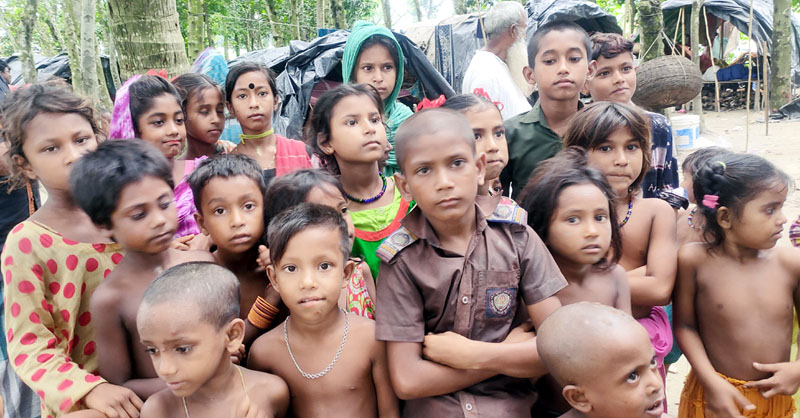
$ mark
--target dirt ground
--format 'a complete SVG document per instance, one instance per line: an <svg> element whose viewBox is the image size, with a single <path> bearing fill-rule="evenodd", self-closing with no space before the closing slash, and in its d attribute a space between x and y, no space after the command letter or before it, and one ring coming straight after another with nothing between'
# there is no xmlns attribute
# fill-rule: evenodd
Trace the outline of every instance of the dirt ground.
<svg viewBox="0 0 800 418"><path fill-rule="evenodd" d="M765 127L763 114L750 113L748 152L763 156L790 175L794 179L796 186L800 186L800 121L769 122L769 136L765 135ZM712 112L705 112L705 130L694 145L719 145L737 152L744 152L746 140L746 111L729 111L720 113ZM667 378L667 396L669 414L677 416L680 394L689 365L684 356L670 368ZM789 246L788 235L789 224L800 216L800 191L792 191L789 195L783 210L789 221L786 226L783 238L778 242L779 246ZM678 150L678 163L693 150Z"/></svg>

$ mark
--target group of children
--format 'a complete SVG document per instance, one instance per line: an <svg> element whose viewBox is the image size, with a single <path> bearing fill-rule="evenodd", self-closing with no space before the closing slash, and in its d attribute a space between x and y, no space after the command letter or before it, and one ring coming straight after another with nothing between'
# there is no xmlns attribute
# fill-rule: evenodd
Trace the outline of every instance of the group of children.
<svg viewBox="0 0 800 418"><path fill-rule="evenodd" d="M402 80L402 53L390 32L361 23L345 48L345 84L322 94L311 112L302 142L274 134L271 117L280 96L270 69L249 61L230 68L224 90L202 75L184 74L171 82L156 76L136 77L119 91L108 141L89 103L62 88L39 83L13 93L4 109L2 123L12 181L37 180L47 192L47 203L12 230L1 255L9 361L24 382L42 398L42 417L80 417L455 416L661 417L665 413L664 358L672 346L672 328L662 306L674 302L676 338L693 367L681 398L680 416L791 416L800 379L800 366L789 358L794 307L800 303L800 254L793 248L774 248L787 218L780 212L792 184L789 178L762 157L716 149L699 151L684 162L684 184L696 208L677 214L665 201L642 196L673 182L656 169L673 163L664 152L651 152L651 139L663 133L663 119L640 111L630 101L636 83L630 45L619 37L587 34L577 25L559 22L541 27L530 40L530 75L541 97L531 111L505 122L487 98L472 94L450 98L440 107L413 113L395 100ZM226 106L242 127L241 143L234 147L218 145ZM579 111L579 94L587 87L596 102Z"/></svg>

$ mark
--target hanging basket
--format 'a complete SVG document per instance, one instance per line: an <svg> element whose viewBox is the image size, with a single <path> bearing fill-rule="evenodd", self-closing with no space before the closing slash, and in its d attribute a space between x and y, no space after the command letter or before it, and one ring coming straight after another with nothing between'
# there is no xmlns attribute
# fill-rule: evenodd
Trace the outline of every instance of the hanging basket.
<svg viewBox="0 0 800 418"><path fill-rule="evenodd" d="M689 102L702 91L702 75L697 66L693 64L691 60L679 55L665 55L645 62L637 69L637 88L632 99L635 104L652 109L660 109L675 106Z"/></svg>

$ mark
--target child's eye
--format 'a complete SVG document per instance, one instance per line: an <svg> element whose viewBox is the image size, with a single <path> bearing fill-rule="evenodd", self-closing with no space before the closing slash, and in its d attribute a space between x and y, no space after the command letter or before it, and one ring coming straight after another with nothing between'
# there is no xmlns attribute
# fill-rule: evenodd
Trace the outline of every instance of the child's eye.
<svg viewBox="0 0 800 418"><path fill-rule="evenodd" d="M130 216L133 220L137 221L145 218L146 216L145 212L135 212Z"/></svg>
<svg viewBox="0 0 800 418"><path fill-rule="evenodd" d="M543 63L547 65L550 65L556 62L555 61L554 59L546 59L542 61L544 62Z"/></svg>
<svg viewBox="0 0 800 418"><path fill-rule="evenodd" d="M82 144L87 142L88 140L89 142L89 137L79 137L81 138L77 138L75 141L76 144Z"/></svg>
<svg viewBox="0 0 800 418"><path fill-rule="evenodd" d="M255 209L256 207L255 203L249 202L243 206L245 210L249 211Z"/></svg>
<svg viewBox="0 0 800 418"><path fill-rule="evenodd" d="M332 269L333 267L334 266L330 263L328 262L324 262L320 264L318 268L322 271L326 271Z"/></svg>
<svg viewBox="0 0 800 418"><path fill-rule="evenodd" d="M57 148L54 146L47 146L40 151L44 153L54 152Z"/></svg>
<svg viewBox="0 0 800 418"><path fill-rule="evenodd" d="M367 72L372 70L372 67L370 66L363 66L362 69L363 71L367 71Z"/></svg>
<svg viewBox="0 0 800 418"><path fill-rule="evenodd" d="M350 119L345 122L345 124L348 126L355 126L357 122L353 119Z"/></svg>
<svg viewBox="0 0 800 418"><path fill-rule="evenodd" d="M345 205L340 208L340 211L342 215L348 213L349 209L347 205Z"/></svg>
<svg viewBox="0 0 800 418"><path fill-rule="evenodd" d="M393 65L385 65L384 67L384 71L390 71L394 69Z"/></svg>
<svg viewBox="0 0 800 418"><path fill-rule="evenodd" d="M609 75L611 73L608 71L602 71L597 75L600 77L605 77Z"/></svg>
<svg viewBox="0 0 800 418"><path fill-rule="evenodd" d="M658 363L656 358L655 356L651 359L650 364L651 369L658 367Z"/></svg>
<svg viewBox="0 0 800 418"><path fill-rule="evenodd" d="M502 129L498 130L494 133L494 134L496 138L504 138L505 136L505 131Z"/></svg>
<svg viewBox="0 0 800 418"><path fill-rule="evenodd" d="M180 118L176 118L175 121L178 125L182 125L184 122L184 118L182 117L178 117Z"/></svg>
<svg viewBox="0 0 800 418"><path fill-rule="evenodd" d="M635 372L630 373L628 377L627 378L627 382L630 383L635 383L639 378L640 377L638 372L634 371Z"/></svg>
<svg viewBox="0 0 800 418"><path fill-rule="evenodd" d="M156 348L150 347L146 347L145 349L145 353L149 354L147 355L152 355L156 354L158 350Z"/></svg>
<svg viewBox="0 0 800 418"><path fill-rule="evenodd" d="M371 119L371 123L376 124L380 123L381 121L382 120L378 117L374 117Z"/></svg>
<svg viewBox="0 0 800 418"><path fill-rule="evenodd" d="M600 146L596 149L602 152L607 152L611 150L611 147L609 146Z"/></svg>
<svg viewBox="0 0 800 418"><path fill-rule="evenodd" d="M581 61L582 59L582 57L578 56L574 57L570 57L569 60L572 62L576 63Z"/></svg>
<svg viewBox="0 0 800 418"><path fill-rule="evenodd" d="M225 209L223 208L215 208L212 213L216 215L221 215L225 213Z"/></svg>
<svg viewBox="0 0 800 418"><path fill-rule="evenodd" d="M608 220L608 216L604 214L600 215L595 216L595 220L599 222L604 222Z"/></svg>
<svg viewBox="0 0 800 418"><path fill-rule="evenodd" d="M636 144L629 144L627 147L628 150L631 151L636 150L640 147Z"/></svg>
<svg viewBox="0 0 800 418"><path fill-rule="evenodd" d="M626 66L622 68L623 73L627 73L633 70L634 69L630 66Z"/></svg>
<svg viewBox="0 0 800 418"><path fill-rule="evenodd" d="M417 174L424 174L422 175L429 173L430 169L427 167L421 167L415 170L416 175Z"/></svg>
<svg viewBox="0 0 800 418"><path fill-rule="evenodd" d="M476 142L481 140L482 137L480 133L476 132L474 134L474 138Z"/></svg>
<svg viewBox="0 0 800 418"><path fill-rule="evenodd" d="M774 214L775 210L775 208L771 207L770 207L766 209L766 214L770 215Z"/></svg>
<svg viewBox="0 0 800 418"><path fill-rule="evenodd" d="M262 91L258 93L259 96L264 97L268 96L269 93L266 91Z"/></svg>
<svg viewBox="0 0 800 418"><path fill-rule="evenodd" d="M284 271L289 273L293 273L297 271L297 267L293 265L288 265L283 268Z"/></svg>
<svg viewBox="0 0 800 418"><path fill-rule="evenodd" d="M571 217L567 218L567 222L570 224L576 224L579 222L579 218L575 216L569 216Z"/></svg>
<svg viewBox="0 0 800 418"><path fill-rule="evenodd" d="M164 122L161 120L155 120L150 123L155 126L159 126L163 125Z"/></svg>
<svg viewBox="0 0 800 418"><path fill-rule="evenodd" d="M456 159L458 160L454 160L452 164L453 167L460 167L462 166L467 162L463 159Z"/></svg>
<svg viewBox="0 0 800 418"><path fill-rule="evenodd" d="M172 203L171 199L167 201L164 201L159 203L159 208L163 210L164 210L170 207Z"/></svg>
<svg viewBox="0 0 800 418"><path fill-rule="evenodd" d="M184 354L188 353L193 348L190 346L178 346L180 347L176 347L175 351Z"/></svg>
<svg viewBox="0 0 800 418"><path fill-rule="evenodd" d="M243 99L247 97L247 95L243 93L240 94L236 96L239 99Z"/></svg>

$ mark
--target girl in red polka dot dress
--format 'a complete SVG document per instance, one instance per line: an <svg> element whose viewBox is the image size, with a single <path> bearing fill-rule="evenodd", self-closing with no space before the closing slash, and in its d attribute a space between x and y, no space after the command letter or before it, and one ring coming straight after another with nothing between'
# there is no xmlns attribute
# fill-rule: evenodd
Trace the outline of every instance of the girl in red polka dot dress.
<svg viewBox="0 0 800 418"><path fill-rule="evenodd" d="M29 218L15 227L8 236L0 261L4 279L5 327L10 362L22 380L41 397L42 418L60 416L67 412L90 408L111 416L136 417L142 402L131 390L108 383L96 374L97 360L89 302L94 289L122 258L119 246L111 242L74 203L68 185L71 164L81 156L97 148L99 131L93 109L87 101L58 86L39 84L15 92L6 102L2 134L9 147L10 182L20 182L26 178L40 181L49 195L46 203Z"/></svg>

